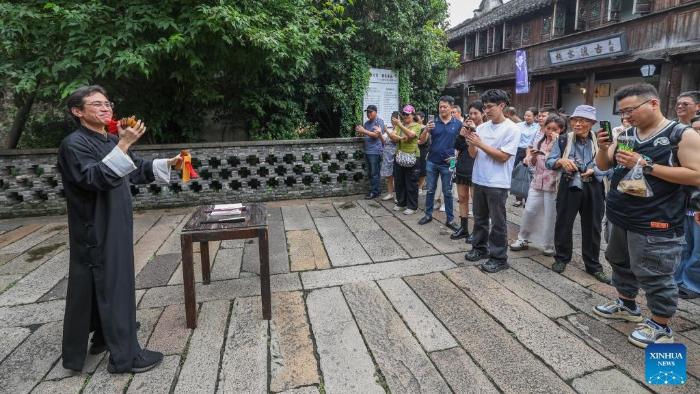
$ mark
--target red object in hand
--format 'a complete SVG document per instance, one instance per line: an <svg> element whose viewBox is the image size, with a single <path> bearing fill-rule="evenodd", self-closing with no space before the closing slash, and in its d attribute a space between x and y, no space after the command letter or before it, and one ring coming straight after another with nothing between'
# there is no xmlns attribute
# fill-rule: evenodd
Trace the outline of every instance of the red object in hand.
<svg viewBox="0 0 700 394"><path fill-rule="evenodd" d="M114 119L111 119L107 125L107 131L111 134L118 135L118 121Z"/></svg>

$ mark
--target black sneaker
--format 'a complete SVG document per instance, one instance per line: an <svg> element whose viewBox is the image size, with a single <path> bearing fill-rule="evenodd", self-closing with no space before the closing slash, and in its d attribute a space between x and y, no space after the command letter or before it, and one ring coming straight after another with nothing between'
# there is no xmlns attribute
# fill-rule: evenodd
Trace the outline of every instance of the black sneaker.
<svg viewBox="0 0 700 394"><path fill-rule="evenodd" d="M465 240L465 243L468 244L472 244L473 242L473 234L470 234L469 236L468 234Z"/></svg>
<svg viewBox="0 0 700 394"><path fill-rule="evenodd" d="M163 358L163 354L159 352L152 351L144 349L134 358L131 369L128 371L117 371L111 362L109 363L107 368L108 372L113 373L141 373L150 370L160 364Z"/></svg>
<svg viewBox="0 0 700 394"><path fill-rule="evenodd" d="M429 223L431 220L432 222L432 217L430 216L423 216L418 222L419 225L423 225Z"/></svg>
<svg viewBox="0 0 700 394"><path fill-rule="evenodd" d="M561 273L566 269L566 263L560 262L556 262L552 264L552 269L554 272Z"/></svg>
<svg viewBox="0 0 700 394"><path fill-rule="evenodd" d="M471 250L465 254L465 259L473 262L485 259L489 258L488 257L488 253L479 250L473 249Z"/></svg>
<svg viewBox="0 0 700 394"><path fill-rule="evenodd" d="M509 268L509 266L507 262L499 262L494 260L490 260L485 263L480 264L481 271L482 270L488 273L495 273Z"/></svg>
<svg viewBox="0 0 700 394"><path fill-rule="evenodd" d="M611 282L610 278L602 271L598 271L592 274L590 274L594 277L600 282L607 284L610 284Z"/></svg>

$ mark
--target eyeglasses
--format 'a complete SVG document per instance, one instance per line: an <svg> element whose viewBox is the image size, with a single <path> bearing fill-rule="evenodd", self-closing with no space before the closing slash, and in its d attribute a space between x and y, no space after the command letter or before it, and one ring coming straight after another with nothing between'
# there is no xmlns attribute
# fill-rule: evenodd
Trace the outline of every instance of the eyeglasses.
<svg viewBox="0 0 700 394"><path fill-rule="evenodd" d="M618 111L620 116L624 118L625 117L629 117L631 114L633 112L645 104L651 101L653 99L649 99L634 107L626 109L620 110Z"/></svg>
<svg viewBox="0 0 700 394"><path fill-rule="evenodd" d="M692 103L684 102L678 102L676 105L676 107L689 107L691 104Z"/></svg>
<svg viewBox="0 0 700 394"><path fill-rule="evenodd" d="M113 109L115 105L113 102L92 102L90 103L86 103L85 105L91 106L97 108L104 108Z"/></svg>

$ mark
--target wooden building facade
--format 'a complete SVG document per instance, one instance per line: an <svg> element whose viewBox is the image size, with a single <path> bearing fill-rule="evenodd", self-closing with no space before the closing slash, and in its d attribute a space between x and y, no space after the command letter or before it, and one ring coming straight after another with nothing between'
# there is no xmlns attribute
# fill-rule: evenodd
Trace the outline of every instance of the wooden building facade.
<svg viewBox="0 0 700 394"><path fill-rule="evenodd" d="M529 106L563 108L568 114L579 104L595 105L599 112L599 118L618 123L613 95L619 87L636 82L649 82L656 86L661 95L662 108L669 117L675 116L675 98L682 91L700 89L700 0L513 0L504 4L499 0L483 0L474 17L448 31L449 46L461 55L461 66L449 72L447 91L455 96L464 105L478 98L479 94L488 88L500 88L509 92L514 106L521 112ZM515 94L515 52L518 48L526 51L529 76L529 93Z"/></svg>

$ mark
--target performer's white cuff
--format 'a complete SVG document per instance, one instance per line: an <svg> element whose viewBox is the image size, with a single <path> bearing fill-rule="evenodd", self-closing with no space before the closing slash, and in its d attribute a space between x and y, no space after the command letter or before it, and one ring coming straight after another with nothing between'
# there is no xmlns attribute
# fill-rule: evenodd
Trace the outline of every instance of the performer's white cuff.
<svg viewBox="0 0 700 394"><path fill-rule="evenodd" d="M124 153L118 146L115 146L111 152L107 156L103 158L102 162L108 167L119 177L123 177L127 175L133 171L137 168L129 156Z"/></svg>
<svg viewBox="0 0 700 394"><path fill-rule="evenodd" d="M155 176L156 180L157 180L163 183L170 183L170 175L171 167L168 163L168 159L154 159L152 164L153 172Z"/></svg>

